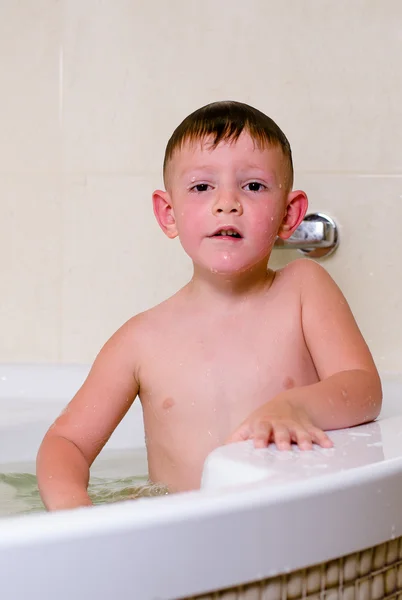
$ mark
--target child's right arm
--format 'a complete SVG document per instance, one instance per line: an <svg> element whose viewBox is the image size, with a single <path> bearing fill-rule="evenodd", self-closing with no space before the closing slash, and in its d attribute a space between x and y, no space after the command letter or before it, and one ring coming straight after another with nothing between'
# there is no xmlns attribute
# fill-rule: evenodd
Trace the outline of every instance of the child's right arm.
<svg viewBox="0 0 402 600"><path fill-rule="evenodd" d="M37 456L37 474L39 490L45 506L50 510L71 508L92 504L87 492L90 466L130 407L138 393L139 388L136 370L137 363L132 332L134 318L116 332L99 353L84 384L45 435Z"/></svg>

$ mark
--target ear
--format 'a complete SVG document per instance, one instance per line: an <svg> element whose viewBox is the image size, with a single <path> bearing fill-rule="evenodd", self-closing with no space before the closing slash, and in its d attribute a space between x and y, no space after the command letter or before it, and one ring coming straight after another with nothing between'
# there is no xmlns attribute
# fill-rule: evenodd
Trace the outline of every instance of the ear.
<svg viewBox="0 0 402 600"><path fill-rule="evenodd" d="M154 213L160 227L167 236L172 239L178 235L172 202L168 192L160 190L156 190L152 195Z"/></svg>
<svg viewBox="0 0 402 600"><path fill-rule="evenodd" d="M289 193L287 201L286 211L281 225L277 235L282 239L288 239L298 227L303 220L308 207L308 199L306 194L302 190L297 190Z"/></svg>

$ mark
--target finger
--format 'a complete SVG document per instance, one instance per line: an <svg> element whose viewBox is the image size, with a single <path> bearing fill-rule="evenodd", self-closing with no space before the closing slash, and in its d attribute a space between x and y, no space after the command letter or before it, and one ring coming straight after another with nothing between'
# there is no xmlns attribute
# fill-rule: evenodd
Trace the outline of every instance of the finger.
<svg viewBox="0 0 402 600"><path fill-rule="evenodd" d="M282 425L277 425L273 424L273 433L274 441L276 445L279 450L290 450L291 444L291 437L290 432L288 428Z"/></svg>
<svg viewBox="0 0 402 600"><path fill-rule="evenodd" d="M228 444L234 443L247 440L251 437L251 430L249 424L245 424L241 426L236 430L236 431L232 433L230 437L226 440L225 445Z"/></svg>
<svg viewBox="0 0 402 600"><path fill-rule="evenodd" d="M268 445L272 432L272 424L265 422L259 422L255 427L253 435L254 445L255 448L264 448Z"/></svg>
<svg viewBox="0 0 402 600"><path fill-rule="evenodd" d="M294 434L296 438L296 442L298 446L301 450L312 450L313 444L313 442L311 434L303 428L299 428L295 429Z"/></svg>
<svg viewBox="0 0 402 600"><path fill-rule="evenodd" d="M314 442L324 448L329 448L333 447L333 443L332 441L325 432L318 428L314 427L313 427L308 430L310 434L313 441Z"/></svg>

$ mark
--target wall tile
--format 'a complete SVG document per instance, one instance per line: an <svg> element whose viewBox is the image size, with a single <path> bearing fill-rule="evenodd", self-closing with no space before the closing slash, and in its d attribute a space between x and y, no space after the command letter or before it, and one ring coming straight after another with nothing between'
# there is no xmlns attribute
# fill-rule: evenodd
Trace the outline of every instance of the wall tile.
<svg viewBox="0 0 402 600"><path fill-rule="evenodd" d="M60 68L61 4L56 0L35 0L35 2L2 2L0 10L0 159L0 173L8 172L17 173L49 173L60 172L60 154L61 146L59 117L60 107Z"/></svg>
<svg viewBox="0 0 402 600"><path fill-rule="evenodd" d="M68 184L63 209L63 228L64 250L62 320L62 360L68 362L90 362L103 344L122 323L134 315L162 301L187 282L192 273L191 264L177 240L168 240L159 228L153 214L151 197L153 190L147 178L137 177L93 177L72 179Z"/></svg>
<svg viewBox="0 0 402 600"><path fill-rule="evenodd" d="M0 202L2 210L1 273L5 288L0 317L5 334L0 345L0 360L40 360L91 361L102 343L124 320L173 293L191 275L191 265L178 244L164 238L152 215L151 192L161 184L161 167L165 145L174 128L191 111L215 99L232 98L251 103L272 116L284 130L292 144L298 183L309 191L312 209L326 210L339 221L342 236L339 251L324 263L344 290L381 369L401 369L399 313L402 288L397 276L400 259L398 217L402 215L400 178L380 176L402 174L402 80L400 73L402 4L397 0L338 0L265 1L199 0L137 3L130 0L38 0L33 3L9 2L0 8ZM280 264L296 255L276 252L272 264Z"/></svg>
<svg viewBox="0 0 402 600"><path fill-rule="evenodd" d="M46 361L51 362L60 360L59 344L60 334L61 242L60 238L61 188L59 179L47 177L33 177L17 178L10 176L0 176L0 198L2 210L0 225L0 262L1 284L0 319L1 340L0 347L0 362Z"/></svg>
<svg viewBox="0 0 402 600"><path fill-rule="evenodd" d="M401 212L402 194L402 177L349 176L316 175L299 173L296 178L296 188L304 189L308 193L310 201L309 212L323 212L332 217L339 226L340 244L335 253L321 262L342 289L353 311L364 336L372 351L378 366L381 370L402 371L402 321L399 316L402 310L402 288L399 275L400 269L399 262L402 255L402 242L398 216ZM284 250L276 250L272 258L272 267L278 268L300 253Z"/></svg>
<svg viewBox="0 0 402 600"><path fill-rule="evenodd" d="M159 172L163 149L172 130L191 111L208 102L228 98L238 99L255 105L278 121L290 139L298 169L313 171L348 172L400 172L402 165L400 149L402 144L402 80L400 73L402 4L397 0L358 2L323 0L268 2L257 0L235 4L230 0L204 0L134 3L129 0L111 2L70 0L65 2L65 69L64 112L66 169L80 172Z"/></svg>

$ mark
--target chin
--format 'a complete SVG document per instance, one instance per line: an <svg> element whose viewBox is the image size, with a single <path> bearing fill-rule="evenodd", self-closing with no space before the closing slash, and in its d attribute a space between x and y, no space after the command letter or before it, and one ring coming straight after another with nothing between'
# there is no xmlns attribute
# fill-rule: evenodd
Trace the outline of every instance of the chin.
<svg viewBox="0 0 402 600"><path fill-rule="evenodd" d="M203 266L212 273L215 273L219 275L235 275L240 274L253 269L254 264L245 264L244 262L240 263L239 261L229 261L225 261L215 262L208 265Z"/></svg>
<svg viewBox="0 0 402 600"><path fill-rule="evenodd" d="M253 269L261 267L263 263L267 266L269 255L264 254L256 256L256 255L247 257L234 254L225 253L218 256L216 254L212 256L195 257L191 257L194 265L200 269L214 274L226 276L232 276L239 275L243 273L253 271Z"/></svg>

